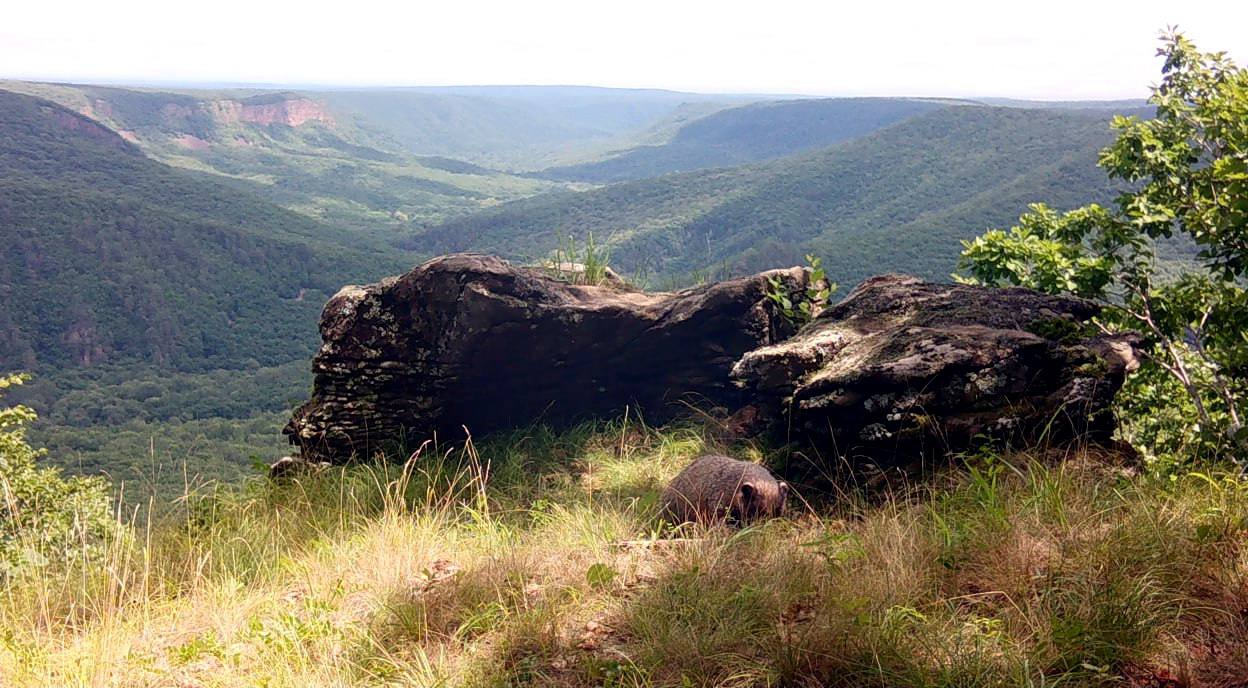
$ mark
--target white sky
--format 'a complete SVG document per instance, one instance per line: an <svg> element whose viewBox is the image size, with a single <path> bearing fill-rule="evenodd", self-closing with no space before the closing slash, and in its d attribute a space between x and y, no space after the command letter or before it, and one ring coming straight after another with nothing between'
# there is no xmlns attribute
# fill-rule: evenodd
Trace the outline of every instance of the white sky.
<svg viewBox="0 0 1248 688"><path fill-rule="evenodd" d="M784 92L832 95L1010 96L1052 99L1138 97L1158 78L1157 32L1175 23L1207 51L1226 50L1240 65L1248 61L1248 0L1048 0L973 2L862 0L855 2L631 0L622 3L599 0L442 0L303 2L260 0L6 0L0 14L0 77L55 80L397 85L500 84L577 84L719 92Z"/></svg>

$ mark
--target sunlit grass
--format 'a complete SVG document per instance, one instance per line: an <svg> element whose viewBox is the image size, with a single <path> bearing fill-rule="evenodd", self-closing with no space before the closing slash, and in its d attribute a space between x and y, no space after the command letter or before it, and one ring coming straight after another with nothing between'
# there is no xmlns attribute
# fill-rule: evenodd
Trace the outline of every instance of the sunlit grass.
<svg viewBox="0 0 1248 688"><path fill-rule="evenodd" d="M187 496L177 518L135 525L133 537L113 543L103 565L12 580L0 598L0 684L16 686L441 686L746 686L773 685L893 686L1119 685L1124 677L1171 677L1188 685L1221 685L1248 669L1245 564L1241 549L1248 510L1248 483L1220 475L1193 474L1170 481L1127 473L1096 457L1081 455L1057 464L1024 454L976 456L961 470L879 494L852 491L837 500L798 507L792 517L739 531L705 530L671 538L655 519L658 490L692 457L719 448L695 427L652 429L624 421L554 433L539 428L496 439L464 452L425 447L408 463L331 469L282 486L256 480L243 488ZM728 447L747 457L758 448Z"/></svg>

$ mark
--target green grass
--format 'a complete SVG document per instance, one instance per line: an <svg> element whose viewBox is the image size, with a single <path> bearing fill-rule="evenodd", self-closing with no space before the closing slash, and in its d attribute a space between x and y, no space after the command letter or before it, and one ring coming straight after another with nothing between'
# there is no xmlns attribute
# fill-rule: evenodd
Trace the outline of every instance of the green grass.
<svg viewBox="0 0 1248 688"><path fill-rule="evenodd" d="M1246 566L1241 550L1248 514L1248 482L1211 471L1165 479L1133 472L1094 452L1073 452L1062 462L1043 454L978 455L962 469L885 489L843 487L835 500L800 485L790 517L738 531L667 532L655 519L657 492L690 458L711 448L772 462L786 457L749 444L720 448L699 427L646 428L631 420L554 432L538 428L491 440L462 452L424 447L409 463L336 468L281 486L256 479L241 487L188 495L165 521L136 524L135 537L114 543L103 566L11 581L0 598L0 675L6 685L415 686L1097 686L1169 676L1189 685L1221 685L1248 670Z"/></svg>

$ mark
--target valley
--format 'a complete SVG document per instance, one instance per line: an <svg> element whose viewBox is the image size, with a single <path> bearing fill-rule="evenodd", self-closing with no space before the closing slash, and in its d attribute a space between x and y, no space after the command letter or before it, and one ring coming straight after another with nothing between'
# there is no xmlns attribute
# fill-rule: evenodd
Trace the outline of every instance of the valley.
<svg viewBox="0 0 1248 688"><path fill-rule="evenodd" d="M1097 152L1112 139L1109 110L1055 111L958 104L932 108L851 140L765 162L623 182L583 192L550 192L420 230L401 245L426 254L479 249L520 260L536 260L570 237L583 244L590 234L611 252L613 263L627 274L647 276L657 286L673 286L708 277L725 277L800 262L806 253L821 255L834 278L849 287L868 275L889 271L910 272L926 278L946 279L962 246L958 243L991 227L1009 225L1030 199L1042 197L1070 206L1089 196L1107 202L1116 191L1096 167Z"/></svg>
<svg viewBox="0 0 1248 688"><path fill-rule="evenodd" d="M427 222L445 219L550 188L550 184L474 165L450 164L442 158L412 154L390 135L360 121L355 111L331 109L324 94L289 92L250 93L231 91L149 91L102 87L0 82L0 87L50 99L95 119L137 145L148 155L171 166L212 173L294 212L343 228L383 238L411 220Z"/></svg>
<svg viewBox="0 0 1248 688"><path fill-rule="evenodd" d="M1035 197L1073 205L1089 196L1109 200L1114 191L1095 167L1097 151L1107 143L1113 104L1008 107L951 99L807 99L568 87L484 87L307 91L177 90L9 81L0 83L1 231L11 247L0 264L3 369L35 374L16 396L42 413L33 435L56 463L86 474L107 473L134 493L179 493L188 485L246 476L284 451L277 429L312 381L306 364L318 343L316 324L321 305L341 286L398 274L434 254L481 250L529 264L594 241L626 277L648 289L665 289L802 262L806 252L820 255L833 278L847 288L869 274L898 270L937 280L948 279L963 240L1010 221Z"/></svg>
<svg viewBox="0 0 1248 688"><path fill-rule="evenodd" d="M415 3L323 8L287 3L70 3L14 4L0 32L0 686L123 688L798 688L1244 688L1248 683L1248 67L1242 67L1246 8L1167 3L1076 4L1026 16L955 4Z"/></svg>

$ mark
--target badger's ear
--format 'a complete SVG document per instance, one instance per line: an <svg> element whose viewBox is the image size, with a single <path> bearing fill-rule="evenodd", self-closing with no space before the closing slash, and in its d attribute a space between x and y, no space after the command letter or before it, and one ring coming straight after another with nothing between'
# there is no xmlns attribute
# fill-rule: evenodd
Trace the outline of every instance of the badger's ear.
<svg viewBox="0 0 1248 688"><path fill-rule="evenodd" d="M755 490L754 486L748 483L744 483L739 487L740 494L744 502L749 502L753 499Z"/></svg>
<svg viewBox="0 0 1248 688"><path fill-rule="evenodd" d="M779 481L778 484L780 497L783 501L786 498L789 491L789 485L784 481Z"/></svg>

